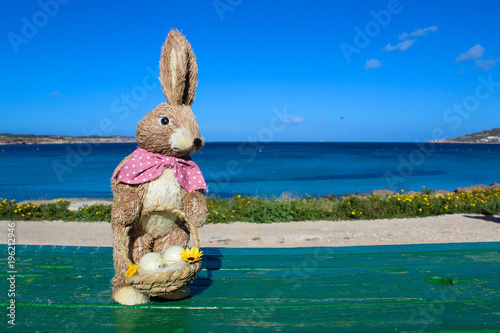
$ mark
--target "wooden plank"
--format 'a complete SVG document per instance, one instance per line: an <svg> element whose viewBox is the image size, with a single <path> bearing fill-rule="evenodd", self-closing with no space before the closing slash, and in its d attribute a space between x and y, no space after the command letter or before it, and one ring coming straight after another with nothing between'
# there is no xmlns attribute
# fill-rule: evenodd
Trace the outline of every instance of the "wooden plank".
<svg viewBox="0 0 500 333"><path fill-rule="evenodd" d="M193 283L191 298L176 302L155 302L131 308L112 303L110 292L110 280L113 275L111 248L17 246L16 303L17 326L30 330L72 331L76 328L101 331L132 331L144 328L155 330L202 332L255 332L271 330L321 332L333 327L346 332L367 331L426 331L500 328L500 243L474 243L470 244L457 244L339 248L255 249L203 249L205 254L204 267ZM6 273L0 273L2 290L7 290ZM439 279L428 279L436 276L451 280L451 285L439 284ZM8 300L5 293L0 298L1 306L6 307ZM0 246L0 252L5 261L6 247Z"/></svg>

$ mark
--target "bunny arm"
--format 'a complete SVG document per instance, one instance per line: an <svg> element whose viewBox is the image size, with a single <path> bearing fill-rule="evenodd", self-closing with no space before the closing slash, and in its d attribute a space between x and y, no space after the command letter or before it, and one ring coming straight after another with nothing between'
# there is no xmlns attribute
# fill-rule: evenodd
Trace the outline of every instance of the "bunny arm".
<svg viewBox="0 0 500 333"><path fill-rule="evenodd" d="M131 225L140 218L142 209L142 201L143 202L147 187L147 183L132 185L126 184L113 179L111 181L112 189L115 200L112 209L112 224L117 224L123 226ZM127 157L118 165L113 174L115 174L125 162L131 159L131 157Z"/></svg>
<svg viewBox="0 0 500 333"><path fill-rule="evenodd" d="M206 222L208 214L208 210L206 202L206 198L203 190L197 190L188 192L182 189L182 209L186 216L189 221L198 228L204 225Z"/></svg>

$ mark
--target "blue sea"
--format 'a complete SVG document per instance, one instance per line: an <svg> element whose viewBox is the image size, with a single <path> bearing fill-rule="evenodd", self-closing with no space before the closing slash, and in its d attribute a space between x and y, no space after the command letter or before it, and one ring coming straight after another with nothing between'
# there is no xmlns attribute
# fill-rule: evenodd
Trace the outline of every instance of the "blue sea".
<svg viewBox="0 0 500 333"><path fill-rule="evenodd" d="M367 193L377 189L404 190L420 191L422 188L452 190L459 187L500 182L500 145L475 144L385 143L207 143L202 151L191 156L201 169L209 187L209 193L219 197L229 197L235 194L244 194L255 196L319 196L330 194ZM28 200L66 198L111 198L110 178L117 164L137 147L135 143L115 143L108 144L28 145L12 145L0 146L0 197L19 201Z"/></svg>

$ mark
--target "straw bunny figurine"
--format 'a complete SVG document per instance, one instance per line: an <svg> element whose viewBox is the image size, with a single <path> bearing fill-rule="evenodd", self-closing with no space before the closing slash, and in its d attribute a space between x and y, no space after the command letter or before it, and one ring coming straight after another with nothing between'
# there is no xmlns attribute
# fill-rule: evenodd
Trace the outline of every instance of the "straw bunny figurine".
<svg viewBox="0 0 500 333"><path fill-rule="evenodd" d="M190 153L198 152L204 144L196 119L191 109L197 85L197 62L190 44L180 32L172 29L169 33L161 52L160 69L160 81L167 103L162 103L144 117L137 125L136 137L139 148L121 162L115 170L111 181L115 202L112 209L113 251L115 274L113 280L113 297L116 302L127 305L143 304L149 301L149 297L144 295L126 283L126 273L128 266L121 251L124 246L131 260L136 263L147 252L160 252L173 245L187 246L190 236L188 229L180 223L175 214L163 212L146 214L143 209L156 205L170 206L182 209L187 218L197 227L201 227L207 219L207 208L204 192L207 188L199 167L189 157ZM125 232L127 226L131 227L129 233Z"/></svg>

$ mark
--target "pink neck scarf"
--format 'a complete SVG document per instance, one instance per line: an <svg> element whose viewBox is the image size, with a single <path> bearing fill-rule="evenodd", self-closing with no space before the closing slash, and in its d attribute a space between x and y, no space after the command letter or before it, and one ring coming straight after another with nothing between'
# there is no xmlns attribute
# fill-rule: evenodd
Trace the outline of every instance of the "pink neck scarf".
<svg viewBox="0 0 500 333"><path fill-rule="evenodd" d="M204 189L208 191L207 186L199 168L193 160L188 156L184 158L178 158L150 152L142 148L138 148L129 156L133 158L124 163L112 178L121 182L129 184L138 184L150 181L159 177L163 172L165 168L172 168L175 176L179 184L188 192L199 189Z"/></svg>

